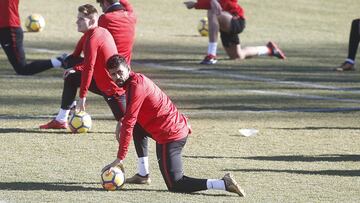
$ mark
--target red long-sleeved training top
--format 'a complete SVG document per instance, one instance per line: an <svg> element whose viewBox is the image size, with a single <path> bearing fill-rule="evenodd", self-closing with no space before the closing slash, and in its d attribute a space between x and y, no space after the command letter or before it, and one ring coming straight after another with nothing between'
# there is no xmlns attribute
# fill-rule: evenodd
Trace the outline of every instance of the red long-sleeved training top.
<svg viewBox="0 0 360 203"><path fill-rule="evenodd" d="M237 0L220 0L219 2L223 10L228 12L235 16L241 17L241 18L245 19L244 10L238 3ZM197 9L204 9L208 10L211 8L210 1L211 0L197 0L197 4L196 2L195 7Z"/></svg>
<svg viewBox="0 0 360 203"><path fill-rule="evenodd" d="M133 45L135 40L135 33L136 17L134 13L128 10L120 10L115 8L115 10L106 13L100 16L98 23L99 26L105 28L110 32L114 39L117 47L118 53L123 56L124 56L128 64L130 64L132 52ZM126 4L127 6L123 5L125 9L127 9L131 4ZM124 0L120 3L126 2Z"/></svg>
<svg viewBox="0 0 360 203"><path fill-rule="evenodd" d="M113 37L119 54L125 57L126 61L130 66L133 45L135 40L135 27L137 19L130 4L129 4L127 0L121 0L120 2L125 9L125 10L114 9L113 11L107 12L99 17L98 26L106 29L110 32ZM83 49L84 37L82 37L78 42L74 51L72 55L76 56L80 56Z"/></svg>
<svg viewBox="0 0 360 203"><path fill-rule="evenodd" d="M117 157L121 160L124 160L128 151L128 147L133 135L133 129L136 122L137 122L142 126L144 130L151 134L151 136L157 143L162 144L182 139L188 135L191 131L187 122L187 118L177 110L176 106L172 103L168 96L153 82L143 74L131 72L129 77L124 86L126 93L126 112L123 118L120 135L119 148Z"/></svg>
<svg viewBox="0 0 360 203"><path fill-rule="evenodd" d="M92 78L95 80L97 86L102 92L108 96L111 96L115 94L124 94L124 89L119 87L112 81L111 77L106 69L106 63L109 58L113 55L117 54L116 46L114 40L109 31L101 27L97 27L86 31L78 43L73 55L76 56L80 56L81 51L84 53L84 62L73 67L73 69L82 72L81 77L81 83L79 93L79 97L82 98L86 97ZM82 50L80 50L78 49L82 46Z"/></svg>
<svg viewBox="0 0 360 203"><path fill-rule="evenodd" d="M19 1L20 0L0 0L0 16L1 14L0 21L0 28L9 27L20 27L20 20L18 11Z"/></svg>

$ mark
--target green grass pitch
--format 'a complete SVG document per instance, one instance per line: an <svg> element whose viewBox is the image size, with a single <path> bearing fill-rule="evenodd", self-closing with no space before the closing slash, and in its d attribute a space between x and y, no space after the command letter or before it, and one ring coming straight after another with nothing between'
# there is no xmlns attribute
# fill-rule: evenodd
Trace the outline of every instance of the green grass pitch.
<svg viewBox="0 0 360 203"><path fill-rule="evenodd" d="M198 36L197 29L198 21L207 14L200 10L187 10L180 0L131 0L138 17L137 32L132 68L147 75L158 84L190 119L193 129L183 153L184 171L186 175L202 178L220 178L227 172L232 172L246 192L248 197L240 198L234 194L221 191L206 191L189 194L178 194L168 192L157 165L154 141L150 142L150 160L152 184L147 186L127 185L121 191L109 192L103 190L100 184L100 169L116 157L117 145L114 135L115 125L108 107L101 97L89 94L87 111L93 118L92 132L85 135L75 135L63 130L39 130L38 126L48 121L56 114L59 108L63 82L61 70L50 70L34 76L16 76L3 51L0 51L0 202L257 202L357 202L360 198L360 111L360 75L358 70L350 73L338 73L331 71L345 60L351 20L359 17L359 2L354 0L339 1L335 0L285 0L239 1L246 11L247 27L241 35L242 46L263 45L270 40L277 42L287 55L289 60L283 61L266 57L240 61L229 61L219 44L219 63L213 66L197 65L205 55L207 47L207 38ZM22 0L20 4L21 19L24 26L26 16L32 13L41 13L47 22L43 33L25 33L25 46L28 60L49 58L72 50L81 34L76 32L77 6L86 3L96 4L95 1ZM125 164L127 177L135 174L137 159L132 144ZM242 128L254 128L260 130L256 137L241 137L238 131Z"/></svg>

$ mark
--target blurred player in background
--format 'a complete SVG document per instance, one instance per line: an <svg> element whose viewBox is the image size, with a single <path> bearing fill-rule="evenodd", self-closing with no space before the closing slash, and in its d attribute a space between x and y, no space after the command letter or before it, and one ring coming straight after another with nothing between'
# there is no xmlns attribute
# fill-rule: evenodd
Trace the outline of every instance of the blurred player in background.
<svg viewBox="0 0 360 203"><path fill-rule="evenodd" d="M274 56L281 59L286 59L285 55L274 42L268 42L266 46L244 47L243 49L240 44L239 34L245 29L245 21L244 10L237 2L237 0L199 0L195 1L191 1L183 2L188 9L196 8L194 9L204 9L208 10L209 34L209 39L207 55L201 63L209 65L217 63L217 43L219 30L223 46L230 59L244 59L256 56Z"/></svg>
<svg viewBox="0 0 360 203"><path fill-rule="evenodd" d="M117 159L102 169L104 171L111 167L122 165L128 151L128 147L133 136L139 136L140 138L134 140L135 143L143 137L150 137L156 141L156 151L159 167L165 182L169 191L176 192L189 193L197 191L211 189L224 190L238 194L240 196L245 196L244 192L232 176L228 173L221 179L199 179L186 176L183 174L182 157L181 152L186 143L188 136L191 132L191 128L186 117L178 111L176 107L165 93L151 80L142 74L131 71L124 58L118 55L113 55L106 64L113 81L120 87L124 87L126 91L126 101L127 105L124 118L119 121L121 127L117 134L119 145ZM132 134L136 123L137 121L144 129L143 133Z"/></svg>
<svg viewBox="0 0 360 203"><path fill-rule="evenodd" d="M335 71L351 71L355 70L355 59L357 51L359 45L360 37L360 19L354 19L352 22L350 32L348 48L348 54L347 58L340 67L336 68L335 67Z"/></svg>
<svg viewBox="0 0 360 203"><path fill-rule="evenodd" d="M55 58L48 60L36 60L31 63L26 64L25 54L23 44L23 31L21 27L18 9L19 5L19 0L0 0L0 38L1 46L5 52L9 61L13 67L16 73L20 75L33 75L37 73L42 72L53 67L57 68L61 67L64 59L65 55Z"/></svg>
<svg viewBox="0 0 360 203"><path fill-rule="evenodd" d="M97 0L104 13L104 14L99 17L98 26L105 28L109 31L114 39L118 53L125 57L127 63L130 65L133 47L135 39L135 27L137 19L132 7L127 0L101 0ZM67 129L67 121L72 105L75 100L77 89L81 83L82 72L79 71L69 70L67 75L64 80L64 85L61 104L61 107L56 117L48 123L40 126L41 129ZM149 174L148 152L142 150L144 147L135 145L138 158L138 173L132 177L127 179L127 183L142 184L149 184L151 181ZM111 108L116 120L121 120L125 106L125 96L118 92L119 95L114 99L105 98ZM79 56L83 50L84 42L84 38L80 39L73 54L69 55L65 61L70 67L82 60ZM102 93L95 82L92 82L89 88L89 90L96 94L102 95ZM141 144L147 146L147 138L144 138ZM141 131L141 128L137 126L135 130ZM121 106L116 103L121 102Z"/></svg>

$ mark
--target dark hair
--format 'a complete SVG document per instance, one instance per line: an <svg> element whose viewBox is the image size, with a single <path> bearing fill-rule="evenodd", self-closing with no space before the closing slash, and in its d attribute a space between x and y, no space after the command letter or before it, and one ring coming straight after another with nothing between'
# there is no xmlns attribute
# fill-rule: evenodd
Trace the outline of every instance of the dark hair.
<svg viewBox="0 0 360 203"><path fill-rule="evenodd" d="M106 1L110 4L113 4L119 2L119 0L96 0L97 3L104 3L104 1Z"/></svg>
<svg viewBox="0 0 360 203"><path fill-rule="evenodd" d="M95 7L90 4L84 4L86 5L79 6L78 9L79 12L84 14L87 17L93 14L98 14L98 13Z"/></svg>
<svg viewBox="0 0 360 203"><path fill-rule="evenodd" d="M107 60L107 64L106 65L107 69L116 69L122 65L127 67L129 68L128 64L127 64L126 60L123 56L116 54L112 56Z"/></svg>

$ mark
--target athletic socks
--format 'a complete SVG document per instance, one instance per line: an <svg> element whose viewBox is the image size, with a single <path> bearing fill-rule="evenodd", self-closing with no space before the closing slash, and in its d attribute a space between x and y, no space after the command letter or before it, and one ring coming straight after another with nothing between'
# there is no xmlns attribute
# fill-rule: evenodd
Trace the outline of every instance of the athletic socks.
<svg viewBox="0 0 360 203"><path fill-rule="evenodd" d="M56 116L55 120L63 122L67 122L68 117L70 112L70 110L62 109L60 109L57 116Z"/></svg>
<svg viewBox="0 0 360 203"><path fill-rule="evenodd" d="M226 190L225 185L225 184L224 180L216 179L207 179L206 185L207 183L207 189L223 190Z"/></svg>
<svg viewBox="0 0 360 203"><path fill-rule="evenodd" d="M345 60L345 62L353 65L355 64L355 61L351 59L350 60L349 58Z"/></svg>
<svg viewBox="0 0 360 203"><path fill-rule="evenodd" d="M267 56L271 55L271 51L269 47L265 46L257 46L254 48L256 48L258 52L258 56Z"/></svg>
<svg viewBox="0 0 360 203"><path fill-rule="evenodd" d="M52 58L50 59L53 67L56 68L60 68L62 66L62 62L56 58Z"/></svg>
<svg viewBox="0 0 360 203"><path fill-rule="evenodd" d="M149 164L148 157L139 157L138 160L138 174L142 176L147 176L145 175L149 174Z"/></svg>
<svg viewBox="0 0 360 203"><path fill-rule="evenodd" d="M217 52L217 42L209 42L208 46L208 50L207 54L210 55L216 56Z"/></svg>

